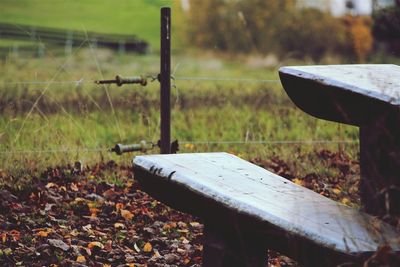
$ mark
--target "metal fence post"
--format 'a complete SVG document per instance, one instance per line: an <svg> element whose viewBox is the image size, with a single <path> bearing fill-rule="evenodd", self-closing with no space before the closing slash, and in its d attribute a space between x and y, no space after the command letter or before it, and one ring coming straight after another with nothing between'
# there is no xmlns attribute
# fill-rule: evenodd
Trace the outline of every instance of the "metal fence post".
<svg viewBox="0 0 400 267"><path fill-rule="evenodd" d="M171 114L170 105L170 66L171 62L170 55L171 27L171 9L168 7L162 7L161 10L161 40L160 63L160 95L161 127L160 146L160 150L161 154L170 154L171 150L170 145L171 145L170 138L170 118Z"/></svg>

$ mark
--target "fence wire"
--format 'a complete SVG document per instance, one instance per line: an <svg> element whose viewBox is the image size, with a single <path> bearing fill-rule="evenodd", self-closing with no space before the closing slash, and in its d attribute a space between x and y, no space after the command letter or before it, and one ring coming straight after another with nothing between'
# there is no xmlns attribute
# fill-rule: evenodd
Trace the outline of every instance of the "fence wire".
<svg viewBox="0 0 400 267"><path fill-rule="evenodd" d="M244 141L240 140L222 141L216 141L218 140L210 141L195 141L179 141L179 144L184 145L190 144L195 145L286 145L284 144L293 145L305 145L328 144L359 144L359 140L276 140ZM99 152L110 152L109 148L99 147L93 148L60 148L45 150L8 150L0 151L0 154L20 154L43 153L61 153L84 152L90 152L94 153Z"/></svg>

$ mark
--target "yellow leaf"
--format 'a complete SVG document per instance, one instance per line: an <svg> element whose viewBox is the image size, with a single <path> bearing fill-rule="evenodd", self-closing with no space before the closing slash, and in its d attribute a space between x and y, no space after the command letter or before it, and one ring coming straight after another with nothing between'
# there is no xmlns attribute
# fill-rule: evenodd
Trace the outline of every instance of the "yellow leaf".
<svg viewBox="0 0 400 267"><path fill-rule="evenodd" d="M65 186L61 186L59 189L62 191L66 192L67 190Z"/></svg>
<svg viewBox="0 0 400 267"><path fill-rule="evenodd" d="M338 195L341 193L341 190L337 188L335 188L331 191L335 194Z"/></svg>
<svg viewBox="0 0 400 267"><path fill-rule="evenodd" d="M121 216L126 219L129 220L131 220L133 217L134 216L130 211L122 209L121 212Z"/></svg>
<svg viewBox="0 0 400 267"><path fill-rule="evenodd" d="M103 247L105 246L101 243L97 241L92 241L94 242L90 242L88 245L88 248L91 249L92 249L96 247L100 248L101 249L105 248Z"/></svg>
<svg viewBox="0 0 400 267"><path fill-rule="evenodd" d="M292 180L292 182L298 185L302 185L301 186L303 185L303 181L300 179L296 178Z"/></svg>
<svg viewBox="0 0 400 267"><path fill-rule="evenodd" d="M2 243L5 243L7 240L7 234L6 233L2 233L0 236L2 240Z"/></svg>
<svg viewBox="0 0 400 267"><path fill-rule="evenodd" d="M151 252L152 250L152 245L148 242L144 245L143 250L145 252Z"/></svg>
<svg viewBox="0 0 400 267"><path fill-rule="evenodd" d="M46 184L46 188L48 188L57 187L57 185L51 182L50 182Z"/></svg>
<svg viewBox="0 0 400 267"><path fill-rule="evenodd" d="M43 231L39 231L38 233L36 233L37 236L42 237L47 237L50 232L51 234L51 229Z"/></svg>
<svg viewBox="0 0 400 267"><path fill-rule="evenodd" d="M348 204L349 206L351 202L350 201L348 198L345 197L341 199L341 203L348 206Z"/></svg>
<svg viewBox="0 0 400 267"><path fill-rule="evenodd" d="M128 267L135 267L135 264L134 263L130 263L129 262Z"/></svg>
<svg viewBox="0 0 400 267"><path fill-rule="evenodd" d="M99 213L99 209L95 208L90 208L91 217L94 218L98 217L97 216L98 211Z"/></svg>
<svg viewBox="0 0 400 267"><path fill-rule="evenodd" d="M75 204L86 203L87 201L87 200L83 198L78 197L74 199L73 204Z"/></svg>
<svg viewBox="0 0 400 267"><path fill-rule="evenodd" d="M118 223L118 222L114 224L114 227L117 229L121 228L119 229L124 229L125 227L125 225L121 223Z"/></svg>
<svg viewBox="0 0 400 267"><path fill-rule="evenodd" d="M89 174L88 179L92 179L90 180L95 179L95 176L94 175L90 175Z"/></svg>
<svg viewBox="0 0 400 267"><path fill-rule="evenodd" d="M134 182L133 184L133 181L129 180L126 182L126 187L128 187L128 188L133 186Z"/></svg>
<svg viewBox="0 0 400 267"><path fill-rule="evenodd" d="M76 260L76 262L78 262L82 263L86 262L86 260L84 256L83 255L79 255Z"/></svg>

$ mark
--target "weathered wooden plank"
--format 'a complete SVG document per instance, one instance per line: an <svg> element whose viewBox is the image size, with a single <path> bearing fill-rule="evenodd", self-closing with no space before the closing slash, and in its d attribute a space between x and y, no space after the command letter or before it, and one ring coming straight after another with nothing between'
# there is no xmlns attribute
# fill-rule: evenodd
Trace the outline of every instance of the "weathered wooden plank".
<svg viewBox="0 0 400 267"><path fill-rule="evenodd" d="M138 156L134 160L135 174L137 178L155 197L159 197L173 207L204 217L208 222L219 213L211 209L210 202L216 202L221 204L221 212L225 209L238 214L243 214L250 220L265 223L275 229L281 230L282 235L275 237L277 243L281 239L300 239L309 240L316 245L344 254L354 254L374 251L381 245L387 243L396 251L400 250L399 233L392 227L372 217L324 197L314 192L289 181L262 168L227 153L195 153L191 154ZM192 198L182 198L179 192L188 192Z"/></svg>
<svg viewBox="0 0 400 267"><path fill-rule="evenodd" d="M312 66L284 67L280 69L280 76L284 88L294 103L304 111L318 118L360 126L360 156L361 174L360 193L364 210L370 214L382 216L395 216L400 217L400 97L400 66L392 65L329 65L325 66Z"/></svg>
<svg viewBox="0 0 400 267"><path fill-rule="evenodd" d="M341 65L307 66L283 67L279 70L282 83L286 91L293 102L306 112L312 115L320 118L359 126L375 115L380 113L389 108L399 109L400 105L400 66L387 64L379 65Z"/></svg>

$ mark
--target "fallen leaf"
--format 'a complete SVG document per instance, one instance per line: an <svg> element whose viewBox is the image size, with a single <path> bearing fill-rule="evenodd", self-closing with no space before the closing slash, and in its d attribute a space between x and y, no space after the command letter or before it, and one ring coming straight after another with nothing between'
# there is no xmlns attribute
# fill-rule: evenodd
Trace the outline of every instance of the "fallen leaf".
<svg viewBox="0 0 400 267"><path fill-rule="evenodd" d="M70 247L64 242L62 240L54 239L48 239L48 243L52 246L60 249L64 251L68 251Z"/></svg>
<svg viewBox="0 0 400 267"><path fill-rule="evenodd" d="M50 182L46 184L46 188L48 188L48 189L53 187L57 187L58 186L54 183Z"/></svg>
<svg viewBox="0 0 400 267"><path fill-rule="evenodd" d="M140 250L136 243L134 244L134 248L136 251L137 252L138 252L139 254Z"/></svg>
<svg viewBox="0 0 400 267"><path fill-rule="evenodd" d="M114 224L114 227L117 229L124 229L125 227L125 225L121 223L118 223L118 222Z"/></svg>
<svg viewBox="0 0 400 267"><path fill-rule="evenodd" d="M92 219L93 218L97 217L97 213L99 212L99 209L95 208L91 208L89 209L90 211Z"/></svg>
<svg viewBox="0 0 400 267"><path fill-rule="evenodd" d="M340 202L345 205L349 206L351 203L349 199L345 197L343 198L342 198Z"/></svg>
<svg viewBox="0 0 400 267"><path fill-rule="evenodd" d="M127 220L131 220L133 217L134 216L130 211L122 209L121 212L121 216Z"/></svg>
<svg viewBox="0 0 400 267"><path fill-rule="evenodd" d="M53 231L50 229L45 229L47 230L42 230L36 233L36 236L42 237L46 237Z"/></svg>
<svg viewBox="0 0 400 267"><path fill-rule="evenodd" d="M335 188L331 191L337 195L339 195L341 192L341 190L337 188Z"/></svg>
<svg viewBox="0 0 400 267"><path fill-rule="evenodd" d="M71 183L70 187L72 191L76 192L80 190L79 189L75 183Z"/></svg>
<svg viewBox="0 0 400 267"><path fill-rule="evenodd" d="M20 238L20 232L16 230L11 230L9 233L12 237L14 241L18 241Z"/></svg>
<svg viewBox="0 0 400 267"><path fill-rule="evenodd" d="M200 225L200 223L198 222L190 222L189 224L194 228L198 228Z"/></svg>
<svg viewBox="0 0 400 267"><path fill-rule="evenodd" d="M294 183L301 186L303 185L303 181L301 179L295 178L291 181Z"/></svg>
<svg viewBox="0 0 400 267"><path fill-rule="evenodd" d="M90 242L88 245L88 248L91 249L92 249L96 247L100 248L101 249L105 248L103 247L105 246L101 243L97 241L92 241L94 242Z"/></svg>
<svg viewBox="0 0 400 267"><path fill-rule="evenodd" d="M124 208L124 204L122 203L116 203L115 206L117 211L118 211Z"/></svg>
<svg viewBox="0 0 400 267"><path fill-rule="evenodd" d="M3 250L3 253L7 256L11 255L12 253L12 249L11 248L7 248Z"/></svg>
<svg viewBox="0 0 400 267"><path fill-rule="evenodd" d="M0 236L3 244L4 243L5 243L7 239L7 234L6 233L2 233Z"/></svg>
<svg viewBox="0 0 400 267"><path fill-rule="evenodd" d="M76 262L82 263L86 262L86 258L82 255L79 255L76 260Z"/></svg>
<svg viewBox="0 0 400 267"><path fill-rule="evenodd" d="M152 250L152 245L148 242L144 245L143 250L145 252L151 252Z"/></svg>

